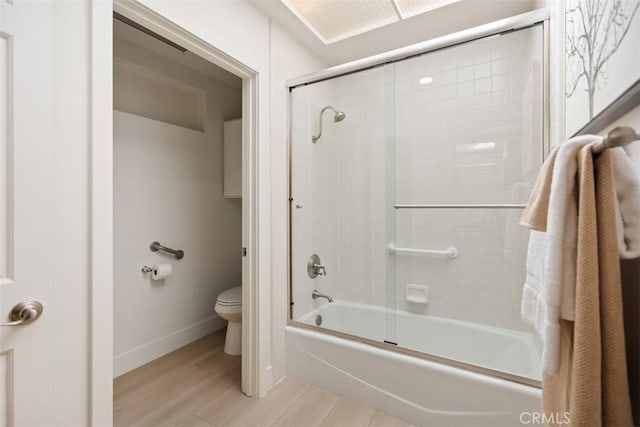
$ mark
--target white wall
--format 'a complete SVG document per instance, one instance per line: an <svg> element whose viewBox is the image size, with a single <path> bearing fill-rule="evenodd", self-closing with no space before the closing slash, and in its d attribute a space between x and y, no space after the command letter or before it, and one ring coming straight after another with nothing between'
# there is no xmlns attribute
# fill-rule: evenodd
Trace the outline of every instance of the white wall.
<svg viewBox="0 0 640 427"><path fill-rule="evenodd" d="M550 16L548 24L549 28L549 116L550 117L549 128L550 146L553 147L565 141L565 35L565 0L535 0L534 5L534 9L544 8L548 8Z"/></svg>
<svg viewBox="0 0 640 427"><path fill-rule="evenodd" d="M594 97L594 116L596 115L617 98L623 91L637 80L639 74L628 70L638 70L640 66L640 15L636 13L628 31L615 51L604 64L598 73L597 88ZM587 89L586 79L582 76L572 96L566 98L566 132L568 136L572 135L589 122L589 97ZM581 61L566 59L566 76L571 83L574 77L582 70ZM621 27L617 28L608 22L604 22L597 28L601 38L606 34L613 38L615 30L621 32ZM628 17L638 2L630 1L622 1L621 5L624 15ZM575 8L580 2L573 0L567 0L567 9ZM606 53L608 49L599 50L601 42L596 42L595 51ZM577 22L576 36L580 35L581 27ZM571 31L571 26L567 23L567 31ZM578 20L580 15L576 14L574 19ZM597 25L588 23L585 25Z"/></svg>
<svg viewBox="0 0 640 427"><path fill-rule="evenodd" d="M566 115L565 104L565 43L564 39L565 25L565 19L564 0L548 0L548 6L550 10L549 37L549 53L550 57L549 64L549 112L550 120L549 124L550 140L550 144L552 147L565 141L566 137L565 132L565 119Z"/></svg>
<svg viewBox="0 0 640 427"><path fill-rule="evenodd" d="M223 326L225 321L217 317L213 309L217 295L223 290L241 284L241 201L222 197L222 122L241 116L241 90L226 85L154 53L142 50L130 42L116 38L115 55L132 63L155 71L206 94L206 106L203 123L204 131L198 131L123 112L114 112L114 186L115 330L115 376L121 374ZM124 79L128 74L115 73L114 87L125 86L130 95L125 101L117 97L123 92L115 89L114 105L123 107L130 98L146 97L158 105L171 104L172 98L163 98L164 92L145 92L145 86L129 87ZM172 276L162 281L153 281L139 270L144 265L153 265L162 262L172 263L174 271ZM156 240L167 246L184 250L186 256L181 260L149 250L149 244Z"/></svg>
<svg viewBox="0 0 640 427"><path fill-rule="evenodd" d="M89 313L90 287L89 283L90 265L88 250L90 243L88 214L89 210L90 148L87 139L90 132L90 71L88 58L90 54L90 28L87 24L90 14L90 7L87 3L65 2L53 2L52 74L53 78L53 136L55 145L52 160L55 179L52 183L54 206L51 222L54 231L53 242L53 276L50 284L52 291L51 305L44 307L51 322L51 330L56 332L50 343L52 357L50 371L52 388L51 395L55 400L49 408L34 408L34 410L51 411L51 425L86 425L89 418Z"/></svg>
<svg viewBox="0 0 640 427"><path fill-rule="evenodd" d="M271 267L272 299L272 322L273 374L275 382L285 375L285 328L289 314L287 256L288 235L287 220L289 184L288 179L288 152L287 148L288 126L287 104L289 95L285 84L288 79L323 69L326 65L295 40L278 24L271 22L270 35L271 110L270 114L271 128L271 215L271 239L272 263Z"/></svg>

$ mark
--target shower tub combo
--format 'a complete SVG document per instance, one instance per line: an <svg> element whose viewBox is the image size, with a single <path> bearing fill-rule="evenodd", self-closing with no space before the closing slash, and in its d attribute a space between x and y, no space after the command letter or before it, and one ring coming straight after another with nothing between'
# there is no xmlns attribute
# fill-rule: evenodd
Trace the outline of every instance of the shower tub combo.
<svg viewBox="0 0 640 427"><path fill-rule="evenodd" d="M407 347L416 348L424 353L441 356L443 361L431 361L338 336L317 332L300 326L287 328L287 372L292 376L319 387L352 398L396 416L424 425L516 425L521 413L540 411L540 389L467 370L470 365L485 367L496 372L503 371L538 379L541 371L536 344L531 334L438 317L399 312L397 316L398 329L408 336L397 338L401 342L407 342ZM371 336L384 328L386 309L369 305L336 300L310 312L298 321L314 325L316 317L320 315L326 328L353 336ZM449 366L452 360L462 361L458 366ZM384 337L380 336L377 341L384 342ZM478 354L473 349L483 349Z"/></svg>
<svg viewBox="0 0 640 427"><path fill-rule="evenodd" d="M294 377L420 425L519 425L528 414L540 411L540 344L534 333L518 318L528 234L516 225L537 172L548 149L547 72L548 11L540 10L475 28L289 82L290 124L289 291L291 311L286 333L287 375ZM333 112L333 120L322 121L326 110Z"/></svg>

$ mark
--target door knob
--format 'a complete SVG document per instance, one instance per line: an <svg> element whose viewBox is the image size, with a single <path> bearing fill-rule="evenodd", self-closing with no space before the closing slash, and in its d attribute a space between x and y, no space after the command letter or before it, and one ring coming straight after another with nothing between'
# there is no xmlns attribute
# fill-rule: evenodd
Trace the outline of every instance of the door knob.
<svg viewBox="0 0 640 427"><path fill-rule="evenodd" d="M9 315L10 322L0 323L0 326L16 326L30 323L39 318L43 311L43 306L39 301L22 301L15 306L14 306Z"/></svg>

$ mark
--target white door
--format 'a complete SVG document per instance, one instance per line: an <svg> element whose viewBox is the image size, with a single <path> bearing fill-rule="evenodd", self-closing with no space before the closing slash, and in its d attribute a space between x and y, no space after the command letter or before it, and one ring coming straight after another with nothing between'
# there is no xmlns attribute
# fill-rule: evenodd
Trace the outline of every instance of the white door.
<svg viewBox="0 0 640 427"><path fill-rule="evenodd" d="M52 301L52 251L65 248L52 248L53 211L52 204L53 183L52 164L52 57L51 53L52 15L50 1L0 0L0 324L11 322L9 316L13 307L20 303L32 300L41 302L44 307L42 315L33 322L11 326L0 326L0 425L41 426L50 424L53 401L51 394L52 362L51 353L54 339L47 309ZM36 303L14 317L13 321L36 316Z"/></svg>

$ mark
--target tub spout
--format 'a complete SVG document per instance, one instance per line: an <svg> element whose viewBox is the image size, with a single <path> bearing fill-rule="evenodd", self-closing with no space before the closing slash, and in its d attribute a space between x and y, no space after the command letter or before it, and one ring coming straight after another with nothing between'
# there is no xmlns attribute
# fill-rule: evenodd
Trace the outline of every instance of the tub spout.
<svg viewBox="0 0 640 427"><path fill-rule="evenodd" d="M312 297L314 300L318 298L323 298L327 299L329 303L332 303L334 301L333 297L329 296L330 295L323 294L316 290L313 290Z"/></svg>

